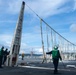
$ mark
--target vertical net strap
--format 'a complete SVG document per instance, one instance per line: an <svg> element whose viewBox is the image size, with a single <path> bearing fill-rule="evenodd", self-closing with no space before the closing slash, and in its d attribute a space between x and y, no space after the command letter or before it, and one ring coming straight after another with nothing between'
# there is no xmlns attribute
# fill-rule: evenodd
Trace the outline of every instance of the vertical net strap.
<svg viewBox="0 0 76 75"><path fill-rule="evenodd" d="M45 57L44 46L43 36L42 29L42 19L40 19L40 23L41 35L42 47L44 59L45 59Z"/></svg>

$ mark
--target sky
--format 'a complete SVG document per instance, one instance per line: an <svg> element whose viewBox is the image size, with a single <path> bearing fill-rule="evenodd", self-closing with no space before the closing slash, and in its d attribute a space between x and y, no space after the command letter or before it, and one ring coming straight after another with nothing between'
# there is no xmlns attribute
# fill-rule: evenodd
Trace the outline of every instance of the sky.
<svg viewBox="0 0 76 75"><path fill-rule="evenodd" d="M73 43L76 44L76 0L24 0L26 4L25 5L24 17L23 24L22 36L21 45L20 53L25 52L25 53L33 51L36 53L40 53L42 52L41 45L42 47L41 42L40 25L40 19L34 14L36 13L49 25L54 29L60 34L67 39ZM21 4L23 0L0 0L0 47L3 46L5 46L6 49L8 47L10 51L11 44L13 37L15 29L19 14L21 8ZM44 40L46 40L46 33L45 29L46 25L43 23L42 22L44 29L43 27L44 35ZM35 13L32 12L26 5L27 4ZM50 30L49 28L48 30ZM50 39L50 36L49 37Z"/></svg>

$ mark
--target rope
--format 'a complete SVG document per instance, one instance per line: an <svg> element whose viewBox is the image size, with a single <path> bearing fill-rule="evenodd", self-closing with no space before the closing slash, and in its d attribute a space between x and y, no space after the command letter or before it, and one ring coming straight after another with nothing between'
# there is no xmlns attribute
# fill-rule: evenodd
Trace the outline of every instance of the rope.
<svg viewBox="0 0 76 75"><path fill-rule="evenodd" d="M46 28L47 40L47 51L49 51L49 45L48 34L48 29L46 24Z"/></svg>
<svg viewBox="0 0 76 75"><path fill-rule="evenodd" d="M41 32L41 36L42 46L44 58L43 60L44 62L44 60L46 57L45 58L44 46L43 36L42 29L42 20L40 18L40 24Z"/></svg>
<svg viewBox="0 0 76 75"><path fill-rule="evenodd" d="M52 46L52 50L53 48L53 39L52 32L52 28L51 30L51 36Z"/></svg>
<svg viewBox="0 0 76 75"><path fill-rule="evenodd" d="M56 42L56 35L54 31L54 45L58 44Z"/></svg>
<svg viewBox="0 0 76 75"><path fill-rule="evenodd" d="M65 40L71 44L73 44L75 47L76 45L66 39L62 36L50 26L40 17L37 13L33 10L25 3L28 8L38 17L40 18L38 19L40 19L50 28L56 33L60 36Z"/></svg>

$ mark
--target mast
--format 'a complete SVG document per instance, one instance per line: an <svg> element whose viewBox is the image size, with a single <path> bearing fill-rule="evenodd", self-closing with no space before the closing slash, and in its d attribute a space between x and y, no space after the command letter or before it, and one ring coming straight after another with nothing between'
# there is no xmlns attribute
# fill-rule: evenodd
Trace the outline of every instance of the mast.
<svg viewBox="0 0 76 75"><path fill-rule="evenodd" d="M14 35L11 46L10 53L10 64L9 62L10 66L15 66L17 63L17 61L20 49L21 44L21 40L22 30L23 18L24 14L25 2L23 0L22 4L19 16L16 26L16 27Z"/></svg>

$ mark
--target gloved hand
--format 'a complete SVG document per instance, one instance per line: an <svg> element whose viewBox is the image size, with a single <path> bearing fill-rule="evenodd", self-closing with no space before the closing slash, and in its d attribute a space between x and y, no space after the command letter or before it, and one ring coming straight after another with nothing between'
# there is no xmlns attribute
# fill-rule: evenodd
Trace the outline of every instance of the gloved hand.
<svg viewBox="0 0 76 75"><path fill-rule="evenodd" d="M46 53L47 55L47 52Z"/></svg>
<svg viewBox="0 0 76 75"><path fill-rule="evenodd" d="M51 54L53 52L49 51L51 52L46 52L46 54Z"/></svg>
<svg viewBox="0 0 76 75"><path fill-rule="evenodd" d="M62 61L62 58L59 59Z"/></svg>

